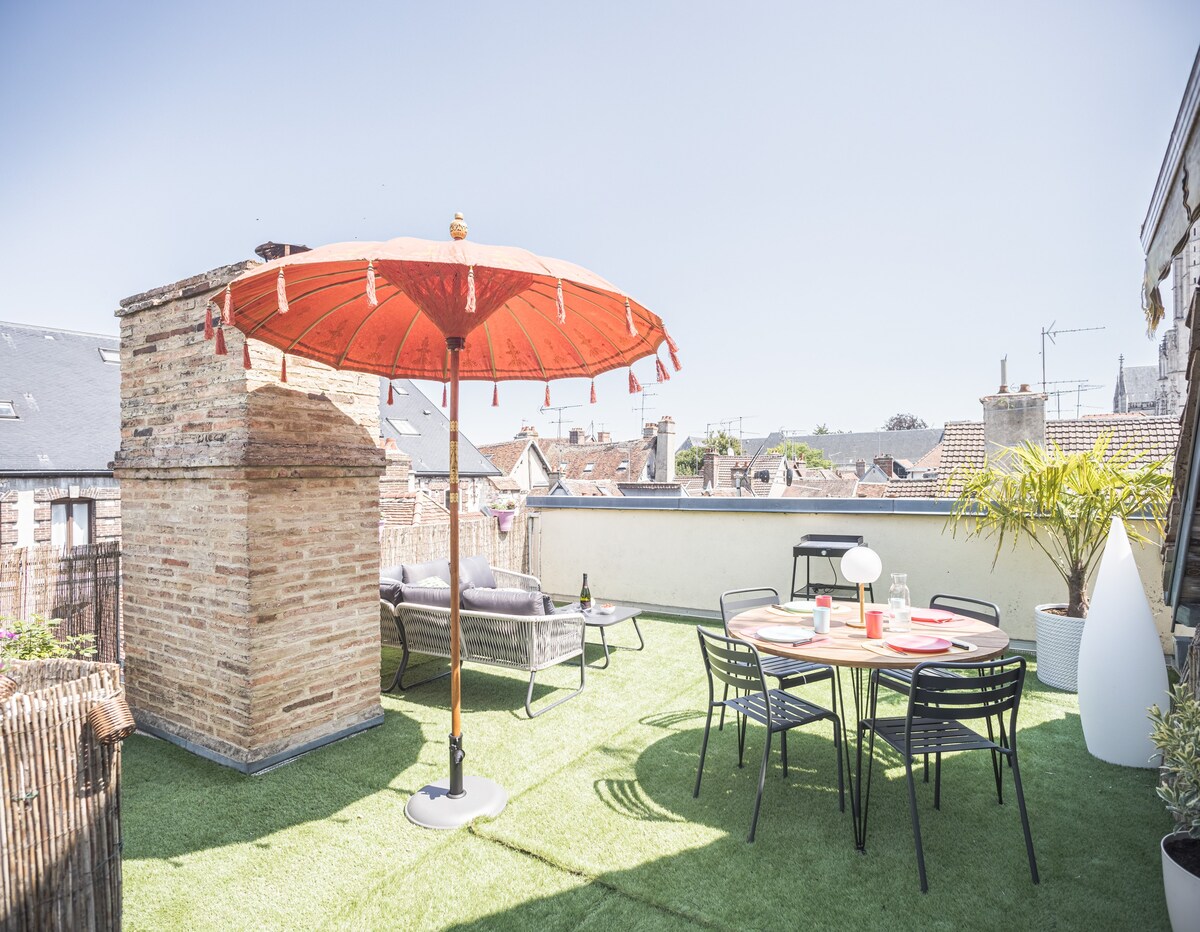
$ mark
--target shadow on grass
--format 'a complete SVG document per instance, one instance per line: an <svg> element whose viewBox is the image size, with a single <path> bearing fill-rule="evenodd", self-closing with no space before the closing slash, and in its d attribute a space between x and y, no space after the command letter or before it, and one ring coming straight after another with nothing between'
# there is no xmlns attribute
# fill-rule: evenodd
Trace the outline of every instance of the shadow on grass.
<svg viewBox="0 0 1200 932"><path fill-rule="evenodd" d="M351 804L385 788L416 761L424 742L419 724L403 714L385 709L384 724L309 753L291 763L252 777L200 758L167 742L141 736L132 737L123 744L124 855L125 859L171 859L192 852L252 841L269 848L262 840L284 828L315 821L349 822L337 814Z"/></svg>
<svg viewBox="0 0 1200 932"><path fill-rule="evenodd" d="M462 929L570 928L581 914L594 927L681 928L692 925L739 929L820 926L959 928L979 925L980 917L992 917L997 927L1160 927L1167 920L1155 850L1166 821L1153 795L1154 773L1107 765L1087 754L1072 698L1029 684L1018 737L1023 777L1042 884L1031 883L1010 772L1006 768L1003 806L997 804L990 754L978 752L949 755L943 759L942 809L933 809L933 783L916 785L930 881L930 894L919 892L903 765L891 754L876 759L866 855L854 853L850 811L838 812L832 735L817 729L794 729L789 739L789 777L783 778L777 740L773 743L756 843L746 843L762 751L763 729L749 730L745 768L737 767L736 735L729 729L711 734L700 798L692 797L704 725L696 710L674 710L645 717L641 722L668 731L637 755L633 778L595 780L593 793L617 819L607 818L605 833L627 839L629 868L595 872L590 884L454 927ZM564 848L533 818L522 837L504 832L502 843L580 874L597 861Z"/></svg>

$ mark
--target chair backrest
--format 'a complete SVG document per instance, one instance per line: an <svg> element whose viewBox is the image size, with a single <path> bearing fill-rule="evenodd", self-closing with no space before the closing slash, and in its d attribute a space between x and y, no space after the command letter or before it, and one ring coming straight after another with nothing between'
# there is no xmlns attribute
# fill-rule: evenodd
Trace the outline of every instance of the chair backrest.
<svg viewBox="0 0 1200 932"><path fill-rule="evenodd" d="M756 649L745 641L720 635L697 626L697 632L709 680L710 696L714 688L714 679L736 690L767 693L759 655Z"/></svg>
<svg viewBox="0 0 1200 932"><path fill-rule="evenodd" d="M907 718L957 719L975 719L992 717L1011 711L1011 723L1013 732L1026 670L1026 661L1023 657L1016 656L998 660L971 664L933 661L920 664L914 669ZM968 674L946 676L943 671Z"/></svg>
<svg viewBox="0 0 1200 932"><path fill-rule="evenodd" d="M996 604L976 598L945 594L937 594L930 600L929 608L947 610L963 616L983 621L996 627L1000 627L1000 609Z"/></svg>
<svg viewBox="0 0 1200 932"><path fill-rule="evenodd" d="M779 603L779 596L778 591L771 587L754 587L726 591L720 597L720 606L724 628L727 635L729 634L729 622L736 615L759 606Z"/></svg>

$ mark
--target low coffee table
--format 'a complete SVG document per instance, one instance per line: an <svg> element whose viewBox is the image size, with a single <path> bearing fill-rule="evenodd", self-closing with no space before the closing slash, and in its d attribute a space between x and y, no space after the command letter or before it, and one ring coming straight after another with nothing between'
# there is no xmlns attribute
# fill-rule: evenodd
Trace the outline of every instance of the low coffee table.
<svg viewBox="0 0 1200 932"><path fill-rule="evenodd" d="M641 610L617 605L611 614L601 614L593 610L583 611L586 626L590 628L598 628L604 652L604 663L596 668L603 669L608 667L610 660L610 651L606 633L607 628L625 621L632 621L639 643L638 647L628 647L613 645L613 649L623 649L640 651L644 649L644 640L637 620ZM578 602L572 605L557 610L561 611L579 611Z"/></svg>

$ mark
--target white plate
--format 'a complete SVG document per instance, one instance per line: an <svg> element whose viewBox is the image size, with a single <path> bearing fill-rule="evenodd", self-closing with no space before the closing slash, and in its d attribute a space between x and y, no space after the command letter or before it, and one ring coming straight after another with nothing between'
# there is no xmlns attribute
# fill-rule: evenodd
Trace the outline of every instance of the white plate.
<svg viewBox="0 0 1200 932"><path fill-rule="evenodd" d="M598 606L592 609L593 614L610 615L615 612L615 605L611 605L607 606Z"/></svg>
<svg viewBox="0 0 1200 932"><path fill-rule="evenodd" d="M780 607L785 610L794 613L811 614L814 610L816 606L816 602L811 600L799 600L783 603Z"/></svg>
<svg viewBox="0 0 1200 932"><path fill-rule="evenodd" d="M812 639L814 634L811 629L793 626L777 626L760 629L754 636L758 639L776 643L798 644Z"/></svg>

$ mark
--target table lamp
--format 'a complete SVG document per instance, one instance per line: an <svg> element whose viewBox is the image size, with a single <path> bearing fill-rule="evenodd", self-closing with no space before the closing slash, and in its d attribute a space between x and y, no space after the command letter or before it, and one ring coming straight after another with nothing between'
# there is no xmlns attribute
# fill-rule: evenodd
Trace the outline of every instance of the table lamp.
<svg viewBox="0 0 1200 932"><path fill-rule="evenodd" d="M864 585L875 581L881 576L882 566L879 555L866 546L858 546L847 551L841 558L841 571L846 580L858 584L858 597L860 612L860 625L865 627Z"/></svg>

